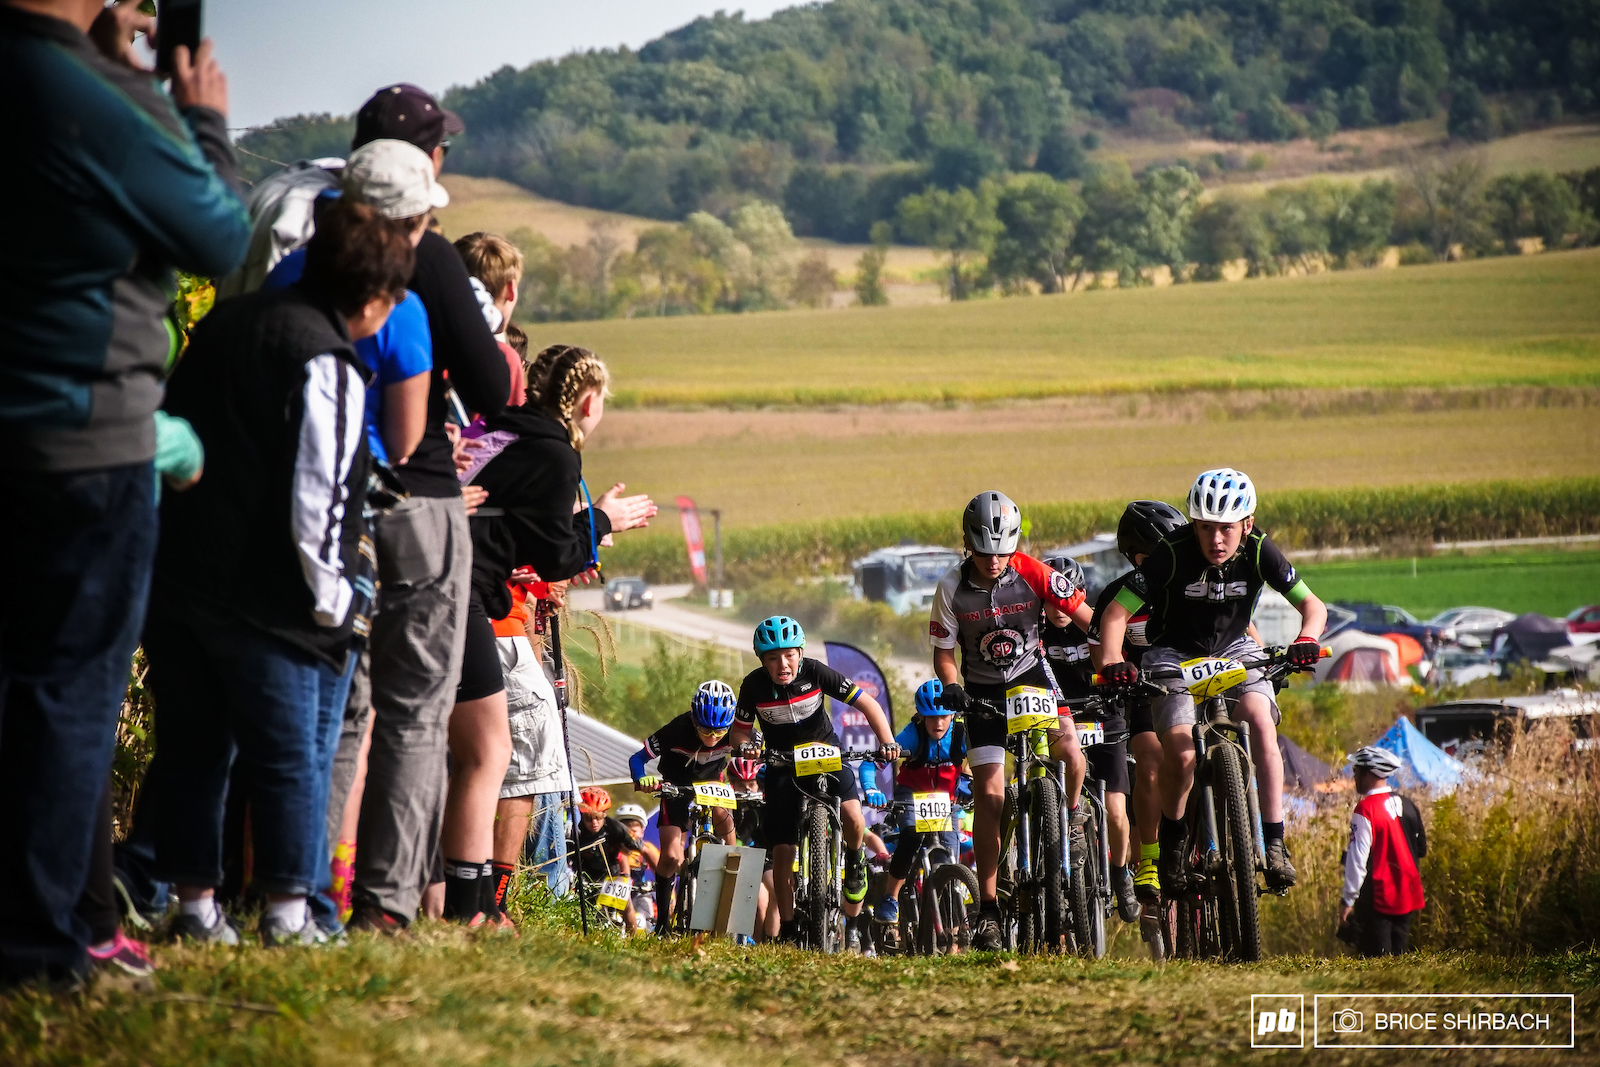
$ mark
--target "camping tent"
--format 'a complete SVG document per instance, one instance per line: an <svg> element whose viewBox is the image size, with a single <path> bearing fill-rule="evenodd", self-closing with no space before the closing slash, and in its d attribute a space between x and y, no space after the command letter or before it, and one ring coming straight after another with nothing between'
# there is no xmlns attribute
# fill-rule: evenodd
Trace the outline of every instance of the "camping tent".
<svg viewBox="0 0 1600 1067"><path fill-rule="evenodd" d="M571 767L577 787L618 784L632 782L632 776L628 763L629 758L643 746L641 742L618 730L572 709L567 710L567 725L571 756Z"/></svg>
<svg viewBox="0 0 1600 1067"><path fill-rule="evenodd" d="M1306 793L1314 793L1318 786L1329 778L1333 772L1329 765L1313 756L1288 738L1280 734L1278 742L1284 766L1284 787Z"/></svg>
<svg viewBox="0 0 1600 1067"><path fill-rule="evenodd" d="M1319 662L1313 676L1316 682L1333 682L1371 686L1378 684L1398 684L1402 679L1398 650L1394 642L1382 637L1353 630L1344 630L1328 640L1327 646L1331 651L1330 657Z"/></svg>
<svg viewBox="0 0 1600 1067"><path fill-rule="evenodd" d="M1496 630L1491 640L1490 649L1492 658L1500 662L1538 661L1546 659L1552 650L1571 643L1571 638L1564 621L1536 613L1529 613L1520 616Z"/></svg>
<svg viewBox="0 0 1600 1067"><path fill-rule="evenodd" d="M1390 729L1373 743L1374 747L1384 748L1400 757L1403 766L1389 779L1392 785L1402 789L1429 788L1436 792L1445 793L1452 791L1468 773L1466 767L1428 740L1412 723L1408 717L1402 715ZM1352 772L1348 764L1343 772L1347 775Z"/></svg>
<svg viewBox="0 0 1600 1067"><path fill-rule="evenodd" d="M1415 638L1405 634L1392 632L1381 635L1386 639L1395 643L1398 653L1400 666L1403 671L1414 665L1421 664L1426 661L1426 655L1420 642Z"/></svg>

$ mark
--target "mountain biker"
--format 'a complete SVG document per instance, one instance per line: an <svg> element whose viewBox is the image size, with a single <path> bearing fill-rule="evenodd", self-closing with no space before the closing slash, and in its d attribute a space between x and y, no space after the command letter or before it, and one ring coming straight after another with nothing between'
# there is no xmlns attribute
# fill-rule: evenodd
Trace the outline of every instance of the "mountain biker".
<svg viewBox="0 0 1600 1067"><path fill-rule="evenodd" d="M621 821L607 815L612 806L612 798L606 790L596 786L587 786L580 791L580 821L574 853L576 857L575 864L587 884L583 888L585 892L595 892L607 878L629 879L630 875L629 855L636 849L633 839ZM635 913L630 899L624 910L625 928L630 932L636 929Z"/></svg>
<svg viewBox="0 0 1600 1067"><path fill-rule="evenodd" d="M654 916L654 884L646 879L647 874L652 876L660 857L659 847L643 838L649 815L640 804L628 803L617 806L614 817L628 830L634 848L627 855L635 909L635 920L640 929L651 927ZM641 904L649 905L641 914Z"/></svg>
<svg viewBox="0 0 1600 1067"><path fill-rule="evenodd" d="M1300 634L1288 647L1288 661L1304 668L1316 664L1327 611L1283 554L1253 523L1257 500L1254 484L1240 471L1222 468L1201 473L1187 497L1191 522L1168 533L1135 571L1101 618L1104 678L1113 684L1133 684L1140 671L1125 659L1123 647L1129 621L1148 604L1144 670L1168 670L1193 657L1252 658L1262 649L1246 632L1262 587L1269 584L1294 604L1303 619ZM1283 766L1275 730L1279 715L1273 689L1260 670L1251 671L1245 683L1230 693L1232 717L1250 725L1266 851L1268 888L1284 891L1298 880L1284 841L1282 788ZM1164 754L1159 777L1163 813L1159 833L1159 876L1164 890L1173 890L1181 879L1185 826L1182 820L1197 761L1191 728L1196 720L1195 702L1186 692L1153 698L1153 711Z"/></svg>
<svg viewBox="0 0 1600 1067"><path fill-rule="evenodd" d="M733 745L727 734L734 721L736 698L730 686L718 680L702 682L692 697L689 711L679 715L647 738L642 748L628 761L637 790L657 792L663 783L689 788L700 782L721 781ZM658 817L660 857L655 867L658 931L665 929L676 877L684 861L683 833L689 829L689 796L663 798ZM712 809L712 829L726 844L734 844L734 813L721 807ZM656 773L646 774L646 762L657 761Z"/></svg>
<svg viewBox="0 0 1600 1067"><path fill-rule="evenodd" d="M1106 740L1085 752L1088 776L1105 782L1105 809L1110 869L1108 878L1123 922L1137 922L1140 911L1128 862L1129 828L1126 799L1131 791L1127 765L1128 747L1128 723L1120 710L1097 716L1078 713L1073 718L1100 720ZM1044 653L1069 708L1075 699L1092 695L1094 671L1088 634L1093 625L1082 626L1068 618L1064 627L1047 618L1041 637ZM1043 558L1042 563L1066 577L1075 588L1085 588L1084 568L1071 557L1053 556ZM1083 849L1074 848L1074 860L1085 855Z"/></svg>
<svg viewBox="0 0 1600 1067"><path fill-rule="evenodd" d="M1408 951L1411 923L1426 902L1416 861L1426 855L1426 834L1415 802L1391 790L1387 780L1403 766L1398 755L1377 746L1365 746L1350 757L1358 800L1351 817L1351 837L1343 860L1344 872L1340 917L1340 927L1355 920L1357 950L1364 956L1399 955Z"/></svg>
<svg viewBox="0 0 1600 1067"><path fill-rule="evenodd" d="M941 578L933 598L929 629L935 675L944 685L943 706L963 711L973 697L1003 709L1008 688L1032 685L1050 691L1060 707L1059 689L1041 650L1042 611L1052 611L1086 626L1090 617L1083 591L1036 559L1018 551L1022 516L1016 504L1001 492L985 491L969 501L962 518L964 544L970 555ZM1005 785L1006 725L1002 718L989 714L968 717L968 763L972 771L976 818L974 840L981 901L972 947L986 951L1001 947L997 879ZM1081 829L1082 821L1076 807L1086 765L1073 728L1050 730L1051 756L1065 763L1067 798L1072 805L1070 825Z"/></svg>
<svg viewBox="0 0 1600 1067"><path fill-rule="evenodd" d="M899 752L885 716L877 701L853 681L819 661L802 656L806 636L799 622L785 616L772 616L755 627L753 647L762 665L744 678L739 691L732 743L747 745L756 722L760 722L767 751L789 752L799 745L815 742L841 746L824 697L853 706L863 714L889 759ZM793 764L768 762L765 773L765 802L762 821L772 852L775 896L782 927L769 909L767 935L794 937L799 927L794 917L794 861L805 794L795 778ZM866 893L867 875L862 846L865 826L856 774L848 767L819 776L831 779L830 795L842 798L840 817L846 850L843 886L845 915L858 915Z"/></svg>
<svg viewBox="0 0 1600 1067"><path fill-rule="evenodd" d="M1157 838L1161 809L1157 777L1163 753L1147 695L1129 692L1124 702L1130 747L1136 764L1132 795L1139 845L1139 864L1133 880L1140 905L1153 906L1160 902L1157 863L1159 848ZM1141 500L1130 502L1119 521L1116 536L1117 548L1133 567L1138 567L1164 536L1186 523L1180 511L1163 501ZM1104 667L1100 630L1105 611L1128 583L1129 572L1112 579L1097 597L1088 636L1090 649L1097 667ZM1142 607L1130 617L1125 627L1124 656L1138 667L1149 644L1145 634L1149 608Z"/></svg>
<svg viewBox="0 0 1600 1067"><path fill-rule="evenodd" d="M956 722L951 712L939 704L945 685L935 678L921 684L914 695L916 713L895 739L905 754L894 782L894 800L909 803L917 793L944 793L950 798L953 814L957 789L968 748L965 724ZM897 897L923 844L924 834L915 831L915 811L907 809L899 816L900 836L888 869L883 895L875 910L876 919L892 927L898 920ZM953 862L960 857L960 840L952 819L952 829L936 835Z"/></svg>

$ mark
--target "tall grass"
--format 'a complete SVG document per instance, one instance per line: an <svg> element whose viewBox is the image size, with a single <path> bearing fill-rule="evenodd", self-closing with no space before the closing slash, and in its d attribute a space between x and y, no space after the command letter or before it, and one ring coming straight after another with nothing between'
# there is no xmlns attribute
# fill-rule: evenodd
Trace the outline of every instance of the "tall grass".
<svg viewBox="0 0 1600 1067"><path fill-rule="evenodd" d="M1257 521L1283 548L1333 548L1368 545L1416 546L1449 541L1580 534L1600 531L1600 477L1277 492L1262 500ZM748 588L764 579L844 573L852 560L883 546L909 542L955 547L959 542L959 510L949 510L752 527L723 532L725 570L734 584ZM1125 501L1031 504L1023 507L1030 543L1037 550L1114 528ZM603 558L613 573L636 573L656 582L690 579L683 541L673 533L665 532L623 537Z"/></svg>
<svg viewBox="0 0 1600 1067"><path fill-rule="evenodd" d="M1572 730L1564 723L1543 722L1521 735L1511 753L1479 761L1475 776L1444 798L1413 793L1427 827L1428 851L1420 866L1427 904L1413 927L1413 945L1421 950L1508 953L1565 951L1600 944L1600 752L1574 750ZM1271 952L1333 955L1342 950L1334 938L1342 877L1342 860L1354 794L1325 794L1312 817L1290 828L1290 842L1302 881L1284 900L1269 900L1263 911L1264 932Z"/></svg>

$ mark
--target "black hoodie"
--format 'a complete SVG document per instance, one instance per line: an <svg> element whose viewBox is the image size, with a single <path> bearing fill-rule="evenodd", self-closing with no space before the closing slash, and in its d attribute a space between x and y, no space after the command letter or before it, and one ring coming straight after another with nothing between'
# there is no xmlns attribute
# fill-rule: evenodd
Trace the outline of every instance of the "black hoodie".
<svg viewBox="0 0 1600 1067"><path fill-rule="evenodd" d="M542 407L510 407L486 422L488 431L508 431L519 435L480 469L472 483L487 489L486 515L474 516L471 525L473 544L472 593L491 619L505 618L512 606L506 583L514 569L529 565L546 581L567 580L583 572L591 564L591 516L594 544L611 532L609 517L597 508L573 512L581 475L581 455L571 446L567 427Z"/></svg>

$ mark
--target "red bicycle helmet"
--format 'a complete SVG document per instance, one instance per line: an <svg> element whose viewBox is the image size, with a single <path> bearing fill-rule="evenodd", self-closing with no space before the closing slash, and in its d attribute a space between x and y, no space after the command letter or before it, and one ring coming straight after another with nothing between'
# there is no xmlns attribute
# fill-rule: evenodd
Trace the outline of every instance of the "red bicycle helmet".
<svg viewBox="0 0 1600 1067"><path fill-rule="evenodd" d="M605 790L597 786L584 787L580 794L580 813L585 814L605 814L612 808L612 796Z"/></svg>
<svg viewBox="0 0 1600 1067"><path fill-rule="evenodd" d="M729 762L729 769L734 777L747 782L756 780L763 766L763 760L743 757L732 757Z"/></svg>

